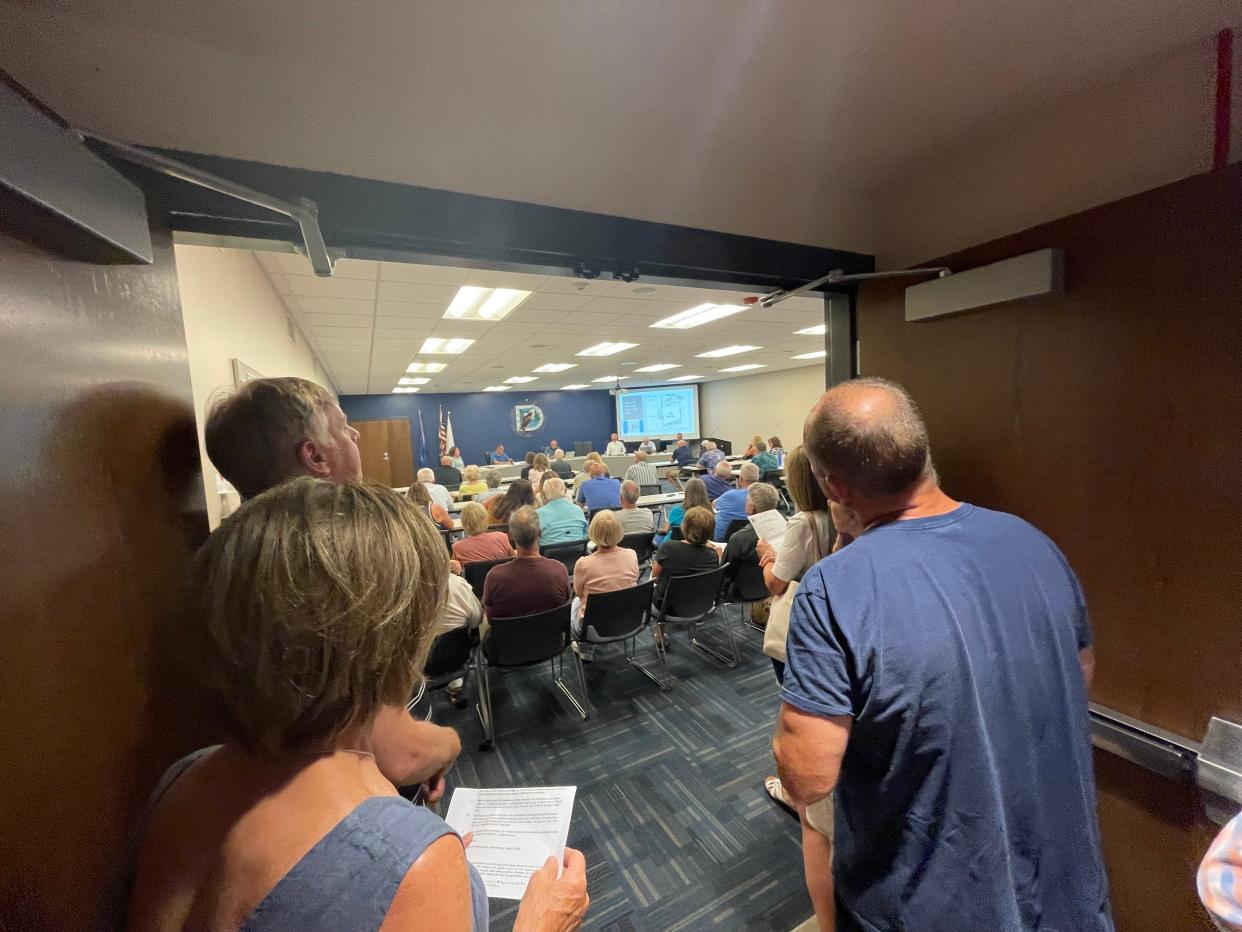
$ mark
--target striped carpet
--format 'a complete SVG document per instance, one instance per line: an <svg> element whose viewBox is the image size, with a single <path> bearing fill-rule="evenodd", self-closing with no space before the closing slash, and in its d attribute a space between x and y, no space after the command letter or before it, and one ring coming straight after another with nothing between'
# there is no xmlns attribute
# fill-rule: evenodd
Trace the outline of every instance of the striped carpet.
<svg viewBox="0 0 1242 932"><path fill-rule="evenodd" d="M600 651L586 672L595 714L585 723L554 688L547 667L492 675L498 741L491 752L478 751L482 731L473 710L456 710L439 694L432 698L435 721L458 728L464 751L451 777L462 786L577 785L578 791L568 844L585 852L592 905L584 928L617 932L710 929L791 930L812 913L803 880L798 822L766 798L761 779L772 771L770 742L778 701L770 662L760 652L760 635L737 622L737 607L729 607L743 660L735 670L726 669L688 644L684 632L678 631L668 660L677 683L665 693L623 661L617 648ZM517 903L492 899L492 929L511 929ZM655 662L654 648L646 635L639 657ZM704 640L722 632L715 620L702 628ZM566 679L576 692L577 682L566 665Z"/></svg>

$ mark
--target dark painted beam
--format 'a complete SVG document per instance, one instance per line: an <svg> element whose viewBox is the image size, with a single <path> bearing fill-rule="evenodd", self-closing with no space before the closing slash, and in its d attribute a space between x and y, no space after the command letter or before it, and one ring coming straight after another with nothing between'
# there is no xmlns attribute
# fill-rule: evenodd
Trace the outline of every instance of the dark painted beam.
<svg viewBox="0 0 1242 932"><path fill-rule="evenodd" d="M825 368L826 385L830 387L858 375L856 313L856 292L852 290L848 293L826 293L824 297L825 303Z"/></svg>

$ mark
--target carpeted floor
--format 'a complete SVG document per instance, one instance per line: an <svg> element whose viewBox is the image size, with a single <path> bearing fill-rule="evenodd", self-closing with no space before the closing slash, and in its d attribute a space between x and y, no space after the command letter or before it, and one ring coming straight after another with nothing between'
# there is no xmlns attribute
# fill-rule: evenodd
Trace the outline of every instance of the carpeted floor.
<svg viewBox="0 0 1242 932"><path fill-rule="evenodd" d="M440 693L432 697L435 721L458 728L464 751L451 778L453 786L576 785L578 790L568 844L585 852L592 905L584 928L616 932L709 929L790 930L812 914L802 875L798 822L770 801L762 789L762 777L772 772L770 742L778 698L770 661L761 654L759 633L738 623L737 607L729 606L743 661L732 671L691 647L680 630L668 659L676 681L671 692L663 692L624 661L616 647L600 653L586 671L595 714L585 723L552 685L548 667L492 675L497 740L491 752L478 751L482 731L473 709L455 710ZM515 901L491 900L492 929L511 929L517 905ZM640 658L655 664L654 648L648 634L640 642ZM723 633L714 620L702 628L703 639L711 641ZM575 691L578 684L567 664L566 679Z"/></svg>

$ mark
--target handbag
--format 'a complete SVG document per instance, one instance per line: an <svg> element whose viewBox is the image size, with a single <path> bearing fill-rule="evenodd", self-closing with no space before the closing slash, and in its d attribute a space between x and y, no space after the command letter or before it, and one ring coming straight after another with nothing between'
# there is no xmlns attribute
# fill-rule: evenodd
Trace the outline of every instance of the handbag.
<svg viewBox="0 0 1242 932"><path fill-rule="evenodd" d="M799 581L795 579L789 583L785 591L773 599L764 635L762 651L767 656L782 663L786 663L786 643L793 601L799 586ZM811 526L815 558L810 565L812 566L823 558L820 542L819 522L809 514L807 519Z"/></svg>

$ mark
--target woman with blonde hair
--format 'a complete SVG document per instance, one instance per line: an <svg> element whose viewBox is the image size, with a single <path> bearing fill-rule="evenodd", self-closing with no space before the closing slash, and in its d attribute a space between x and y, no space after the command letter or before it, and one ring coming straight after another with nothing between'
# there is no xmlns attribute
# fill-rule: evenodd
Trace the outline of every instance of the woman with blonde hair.
<svg viewBox="0 0 1242 932"><path fill-rule="evenodd" d="M761 435L754 435L751 439L748 446L742 456L747 459L751 458L759 452L759 445L764 442Z"/></svg>
<svg viewBox="0 0 1242 932"><path fill-rule="evenodd" d="M586 473L591 463L599 463L603 468L605 477L610 477L610 472L600 453L592 451L585 456L582 472Z"/></svg>
<svg viewBox="0 0 1242 932"><path fill-rule="evenodd" d="M436 525L447 531L452 531L455 527L452 517L442 506L433 502L425 483L416 480L407 490L407 497L425 512Z"/></svg>
<svg viewBox="0 0 1242 932"><path fill-rule="evenodd" d="M631 587L638 584L639 572L636 552L618 546L625 533L615 512L603 509L593 517L588 528L588 537L597 547L593 553L578 560L574 569L573 583L575 595L572 608L571 629L576 639L582 635L581 620L589 595ZM580 644L575 641L573 648L585 662L593 659L593 646Z"/></svg>
<svg viewBox="0 0 1242 932"><path fill-rule="evenodd" d="M454 542L452 548L453 558L463 564L501 559L514 556L514 552L506 532L500 531L489 531L490 517L485 507L475 502L469 502L462 506L460 514L462 526L466 536Z"/></svg>
<svg viewBox="0 0 1242 932"><path fill-rule="evenodd" d="M301 477L247 501L213 533L196 558L195 600L201 619L198 667L223 722L227 743L199 751L174 765L161 781L142 829L127 907L127 929L151 932L188 928L271 930L486 929L489 907L483 881L466 859L462 841L439 816L402 798L376 765L373 736L379 710L410 697L427 658L445 591L448 555L433 526L413 503L384 487ZM583 858L567 848L563 875L552 858L532 877L515 922L518 928L576 929L587 906Z"/></svg>
<svg viewBox="0 0 1242 932"><path fill-rule="evenodd" d="M526 478L531 482L532 486L536 489L540 489L540 481L543 475L550 470L550 465L548 457L542 453L538 453L534 457L530 471Z"/></svg>
<svg viewBox="0 0 1242 932"><path fill-rule="evenodd" d="M684 498L682 502L674 506L669 512L666 526L656 540L657 545L661 544L673 530L681 525L685 512L694 507L702 507L712 511L712 505L708 497L705 484L702 479L696 477L688 480L684 483Z"/></svg>
<svg viewBox="0 0 1242 932"><path fill-rule="evenodd" d="M480 468L475 465L468 465L462 471L462 482L458 490L461 496L472 496L487 490L487 483L482 479Z"/></svg>

